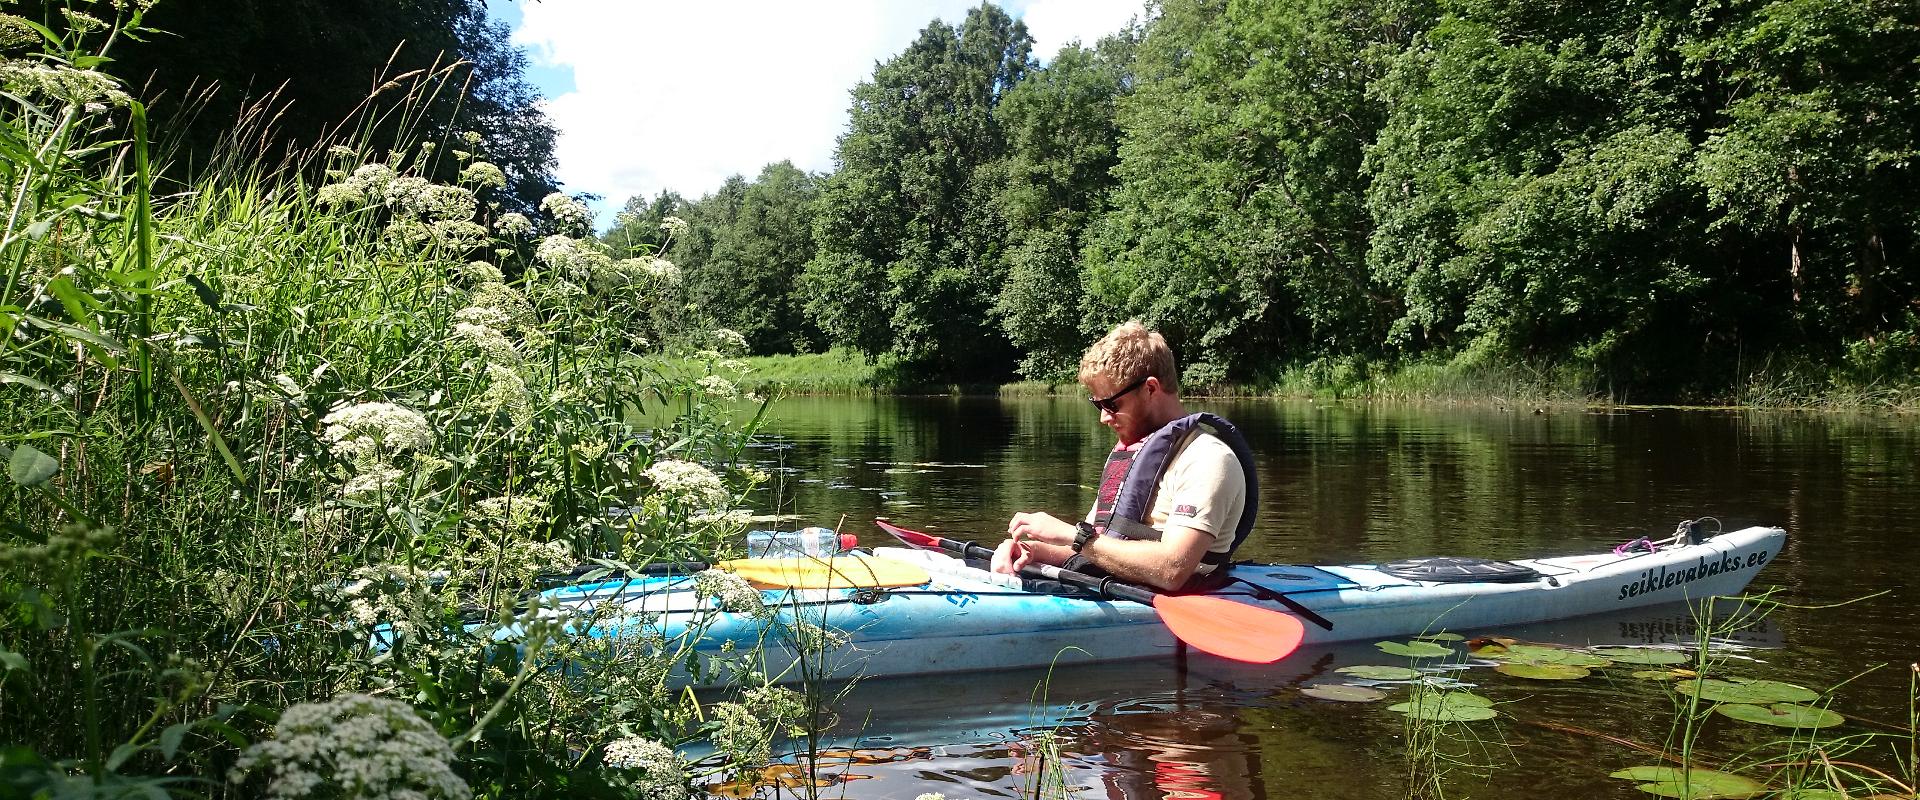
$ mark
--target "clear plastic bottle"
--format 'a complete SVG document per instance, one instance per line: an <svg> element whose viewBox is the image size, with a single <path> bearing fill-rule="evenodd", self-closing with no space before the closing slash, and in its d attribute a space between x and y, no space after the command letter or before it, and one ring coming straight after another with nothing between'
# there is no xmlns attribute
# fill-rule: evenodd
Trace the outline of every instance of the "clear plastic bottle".
<svg viewBox="0 0 1920 800"><path fill-rule="evenodd" d="M746 536L747 556L757 558L777 558L800 557L825 558L852 549L859 544L855 534L838 534L832 529L821 527L809 527L794 531L781 531L763 530L749 531Z"/></svg>

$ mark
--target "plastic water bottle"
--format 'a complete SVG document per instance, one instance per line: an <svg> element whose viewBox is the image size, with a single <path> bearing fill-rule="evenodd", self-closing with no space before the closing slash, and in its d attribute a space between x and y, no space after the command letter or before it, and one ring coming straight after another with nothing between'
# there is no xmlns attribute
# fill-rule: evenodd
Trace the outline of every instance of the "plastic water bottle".
<svg viewBox="0 0 1920 800"><path fill-rule="evenodd" d="M832 529L821 527L809 527L794 531L780 531L764 530L748 531L746 538L748 556L758 558L780 558L799 557L826 558L853 548L859 544L855 534L838 534Z"/></svg>

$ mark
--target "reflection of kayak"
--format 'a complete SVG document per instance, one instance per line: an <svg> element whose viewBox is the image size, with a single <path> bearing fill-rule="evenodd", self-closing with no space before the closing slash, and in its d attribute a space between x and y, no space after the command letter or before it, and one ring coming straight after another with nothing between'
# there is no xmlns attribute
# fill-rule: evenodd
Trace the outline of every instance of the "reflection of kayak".
<svg viewBox="0 0 1920 800"><path fill-rule="evenodd" d="M713 658L763 647L766 674L785 680L967 672L1164 656L1178 645L1152 607L1135 603L1035 592L1015 578L987 573L941 553L881 548L797 567L795 573L830 574L824 588L763 589L762 599L777 610L770 618L719 610L712 600L696 597L690 577L660 576L566 587L545 594L563 607L614 602L625 614L595 629L595 634L625 638L676 637L695 629L694 649ZM1241 580L1213 594L1281 612L1301 606L1331 625L1305 624L1306 644L1359 641L1445 630L1468 633L1739 592L1780 550L1787 534L1780 528L1751 527L1689 544L1675 543L1654 549L1496 562L1467 559L1417 559L1380 565L1314 566L1241 564L1231 573ZM792 628L796 621L831 629L829 650L805 660L805 671L786 669L795 662ZM724 683L724 675L711 674L696 682ZM780 585L779 575L756 582Z"/></svg>

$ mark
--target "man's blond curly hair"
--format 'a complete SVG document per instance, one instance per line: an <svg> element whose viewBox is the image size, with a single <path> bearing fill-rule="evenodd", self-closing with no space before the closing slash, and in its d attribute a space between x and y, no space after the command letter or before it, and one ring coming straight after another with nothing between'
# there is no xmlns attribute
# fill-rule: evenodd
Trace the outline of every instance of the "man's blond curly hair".
<svg viewBox="0 0 1920 800"><path fill-rule="evenodd" d="M1116 327L1092 345L1081 359L1078 380L1083 384L1097 377L1106 379L1117 389L1149 376L1156 378L1166 391L1178 393L1178 372L1172 351L1162 335L1147 328L1139 320L1130 320Z"/></svg>

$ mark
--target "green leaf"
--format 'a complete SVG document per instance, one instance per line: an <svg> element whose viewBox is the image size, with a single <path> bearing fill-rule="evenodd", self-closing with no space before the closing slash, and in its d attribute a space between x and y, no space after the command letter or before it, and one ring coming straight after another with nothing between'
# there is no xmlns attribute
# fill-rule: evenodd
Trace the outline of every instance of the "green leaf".
<svg viewBox="0 0 1920 800"><path fill-rule="evenodd" d="M1490 719L1499 716L1487 699L1467 692L1437 692L1420 695L1411 701L1390 706L1388 710L1409 715L1417 719L1446 722L1463 722Z"/></svg>
<svg viewBox="0 0 1920 800"><path fill-rule="evenodd" d="M1302 689L1301 694L1319 699L1342 702L1370 702L1383 699L1388 695L1376 689L1342 684L1317 684Z"/></svg>
<svg viewBox="0 0 1920 800"><path fill-rule="evenodd" d="M1454 651L1448 647L1430 642L1422 641L1415 641L1407 643L1381 642L1376 643L1377 648L1388 654L1413 658L1435 658L1453 655Z"/></svg>
<svg viewBox="0 0 1920 800"><path fill-rule="evenodd" d="M36 241L41 240L49 233L53 224L54 220L50 218L34 222L27 226L25 233L29 238Z"/></svg>
<svg viewBox="0 0 1920 800"><path fill-rule="evenodd" d="M1801 729L1813 729L1837 726L1845 722L1845 716L1827 709L1810 706L1786 703L1777 703L1767 706L1739 703L1724 703L1714 706L1714 712L1733 719L1784 728Z"/></svg>
<svg viewBox="0 0 1920 800"><path fill-rule="evenodd" d="M1417 670L1405 667L1372 665L1358 665L1339 668L1335 672L1365 679L1387 681L1409 680L1417 678L1422 674Z"/></svg>
<svg viewBox="0 0 1920 800"><path fill-rule="evenodd" d="M1424 634L1414 637L1421 640L1454 642L1466 640L1462 634L1443 631L1429 634Z"/></svg>
<svg viewBox="0 0 1920 800"><path fill-rule="evenodd" d="M1517 644L1507 647L1505 653L1475 653L1491 660L1507 661L1519 663L1550 664L1596 668L1611 666L1612 662L1604 658L1589 653L1546 646Z"/></svg>
<svg viewBox="0 0 1920 800"><path fill-rule="evenodd" d="M1733 681L1708 678L1682 684L1676 689L1683 694L1697 695L1700 699L1720 703L1763 704L1776 703L1798 703L1811 702L1819 699L1820 694L1804 687L1771 680L1755 680Z"/></svg>
<svg viewBox="0 0 1920 800"><path fill-rule="evenodd" d="M1559 664L1509 662L1498 665L1495 670L1500 673L1515 677L1533 680L1572 680L1588 677L1591 673L1587 668L1575 665Z"/></svg>
<svg viewBox="0 0 1920 800"><path fill-rule="evenodd" d="M191 721L174 724L163 729L158 739L161 753L164 759L171 761L175 756L185 736L195 726L196 722Z"/></svg>
<svg viewBox="0 0 1920 800"><path fill-rule="evenodd" d="M0 647L0 666L4 666L7 671L30 671L30 664L22 654Z"/></svg>
<svg viewBox="0 0 1920 800"><path fill-rule="evenodd" d="M1616 663L1639 665L1668 665L1688 663L1692 660L1692 656L1686 653L1669 649L1610 646L1588 648L1589 653Z"/></svg>
<svg viewBox="0 0 1920 800"><path fill-rule="evenodd" d="M189 274L184 276L185 280L192 288L197 298L204 304L217 313L224 311L219 293L204 281L196 275Z"/></svg>
<svg viewBox="0 0 1920 800"><path fill-rule="evenodd" d="M128 742L116 746L105 761L104 768L109 772L117 771L128 759L139 752L142 748L134 743Z"/></svg>
<svg viewBox="0 0 1920 800"><path fill-rule="evenodd" d="M42 392L55 393L53 387L30 377L9 372L0 372L0 384L6 384L10 383L22 385Z"/></svg>
<svg viewBox="0 0 1920 800"><path fill-rule="evenodd" d="M1669 766L1643 766L1624 769L1611 773L1611 777L1642 782L1637 788L1644 792L1664 797L1681 798L1685 800L1713 800L1721 798L1749 798L1761 793L1763 786L1758 782L1740 775L1701 768L1685 770Z"/></svg>
<svg viewBox="0 0 1920 800"><path fill-rule="evenodd" d="M11 479L17 484L24 487L38 486L52 478L59 470L59 462L29 444L21 443L9 459L8 473Z"/></svg>

